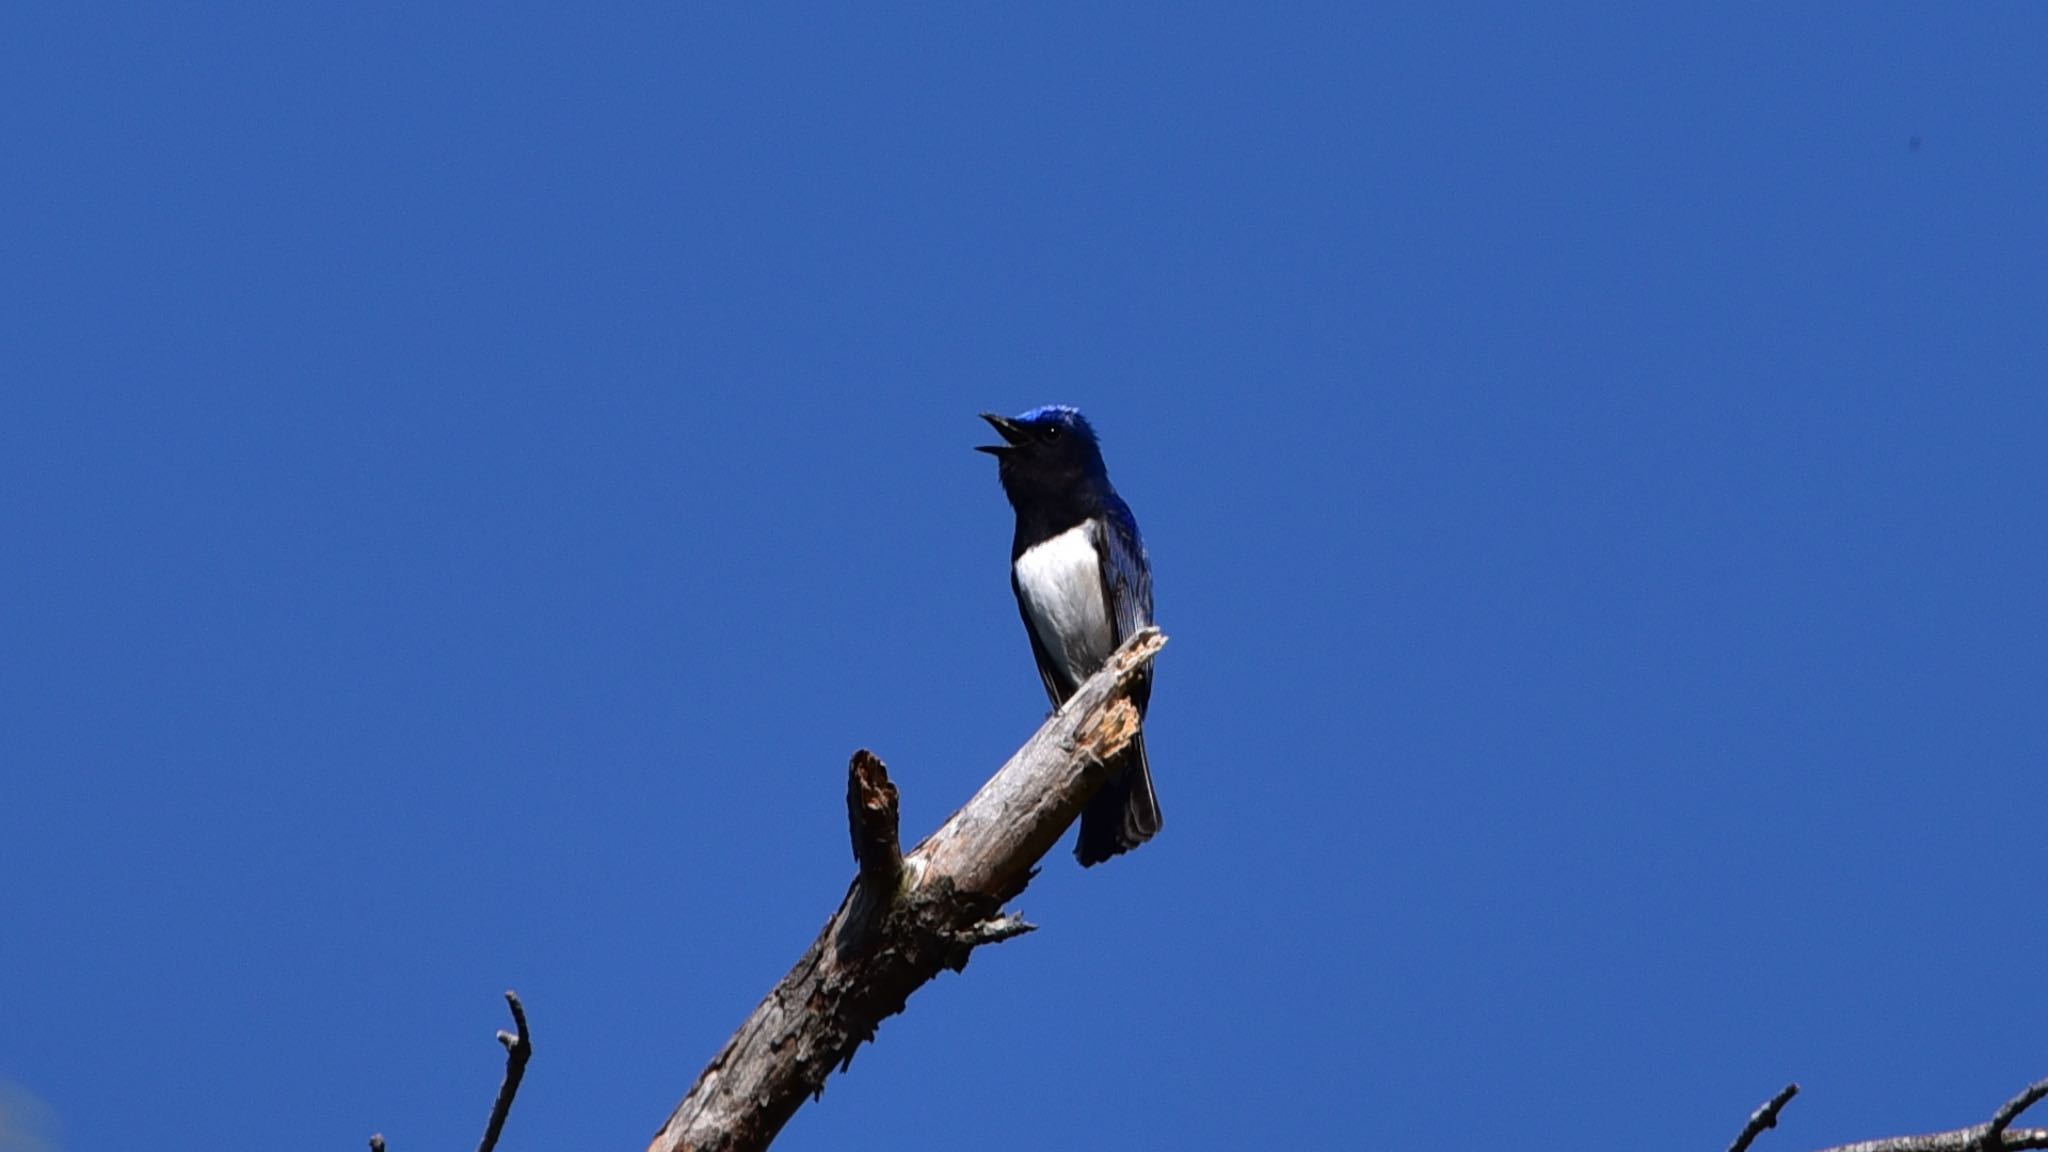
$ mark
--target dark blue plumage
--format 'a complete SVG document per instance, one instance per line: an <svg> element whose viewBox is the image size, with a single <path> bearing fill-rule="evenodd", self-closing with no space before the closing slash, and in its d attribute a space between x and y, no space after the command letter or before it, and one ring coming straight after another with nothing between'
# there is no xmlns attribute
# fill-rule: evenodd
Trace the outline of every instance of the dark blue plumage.
<svg viewBox="0 0 2048 1152"><path fill-rule="evenodd" d="M1080 412L1067 406L1045 406L1013 418L983 414L1005 442L978 449L998 457L1000 481L1017 517L1012 554L1012 584L1045 688L1055 707L1064 702L1132 634L1153 621L1150 565L1133 515L1111 485L1094 430ZM1134 848L1159 831L1161 819L1141 732L1114 766L1112 776L1083 811L1075 853L1085 867ZM1130 694L1142 717L1150 700L1151 672L1147 669Z"/></svg>

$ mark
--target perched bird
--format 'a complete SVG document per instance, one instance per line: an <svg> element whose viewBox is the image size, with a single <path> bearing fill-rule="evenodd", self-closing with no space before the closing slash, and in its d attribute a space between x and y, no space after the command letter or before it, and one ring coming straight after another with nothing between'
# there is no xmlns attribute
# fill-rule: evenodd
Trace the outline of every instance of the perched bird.
<svg viewBox="0 0 2048 1152"><path fill-rule="evenodd" d="M998 458L1000 482L1016 515L1011 568L1013 589L1047 693L1056 708L1074 693L1131 634L1152 623L1153 601L1149 563L1135 519L1110 482L1094 429L1076 408L1044 405L1013 418L983 413L1005 443L977 448ZM1138 846L1158 832L1162 822L1141 732L1112 767L1112 775L1082 812L1075 855L1087 867ZM1151 671L1146 669L1129 694L1143 717L1150 698Z"/></svg>

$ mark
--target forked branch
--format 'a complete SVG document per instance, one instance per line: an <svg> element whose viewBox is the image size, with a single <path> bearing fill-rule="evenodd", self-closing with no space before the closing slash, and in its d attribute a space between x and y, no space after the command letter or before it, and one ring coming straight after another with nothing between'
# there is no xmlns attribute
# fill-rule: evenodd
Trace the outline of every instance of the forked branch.
<svg viewBox="0 0 2048 1152"><path fill-rule="evenodd" d="M796 965L766 997L703 1072L651 1144L650 1152L733 1152L765 1148L806 1098L821 1093L831 1071L846 1068L859 1044L872 1038L881 1020L902 1010L910 994L945 969L963 969L974 948L1028 933L1032 926L1004 910L1109 774L1108 764L1139 731L1139 716L1127 693L1166 640L1150 627L1136 634L940 829L906 856L899 849L897 792L880 760L864 750L855 754L849 769L848 808L851 838L859 872L840 907Z"/></svg>
<svg viewBox="0 0 2048 1152"><path fill-rule="evenodd" d="M1831 1147L1821 1152L2013 1152L2024 1149L2048 1149L2048 1128L2016 1128L2012 1126L2021 1114L2048 1095L2048 1079L2031 1085L1999 1107L1987 1123L1971 1127L1921 1135L1884 1138ZM1774 1125L1779 1111L1799 1089L1792 1084L1755 1113L1729 1152L1744 1152L1757 1135Z"/></svg>

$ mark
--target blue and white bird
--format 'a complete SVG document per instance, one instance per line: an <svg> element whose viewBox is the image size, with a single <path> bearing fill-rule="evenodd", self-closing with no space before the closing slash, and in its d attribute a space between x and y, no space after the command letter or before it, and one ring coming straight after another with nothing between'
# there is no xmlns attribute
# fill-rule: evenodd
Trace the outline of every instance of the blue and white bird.
<svg viewBox="0 0 2048 1152"><path fill-rule="evenodd" d="M1013 418L983 413L1005 443L977 448L998 458L1000 482L1016 514L1011 571L1013 588L1047 694L1056 708L1074 693L1131 634L1152 623L1153 603L1150 566L1136 521L1111 484L1094 429L1076 408L1044 405ZM1141 732L1112 767L1112 775L1083 810L1075 855L1087 867L1141 845L1159 831L1162 822ZM1150 698L1151 673L1148 667L1129 695L1143 717Z"/></svg>

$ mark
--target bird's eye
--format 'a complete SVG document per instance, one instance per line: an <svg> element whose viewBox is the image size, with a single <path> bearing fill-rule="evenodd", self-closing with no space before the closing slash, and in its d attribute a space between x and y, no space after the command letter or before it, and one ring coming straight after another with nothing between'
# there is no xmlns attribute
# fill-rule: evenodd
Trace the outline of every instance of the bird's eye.
<svg viewBox="0 0 2048 1152"><path fill-rule="evenodd" d="M1055 441L1059 439L1063 430L1060 425L1054 424L1046 427L1042 434L1043 438L1047 441Z"/></svg>

